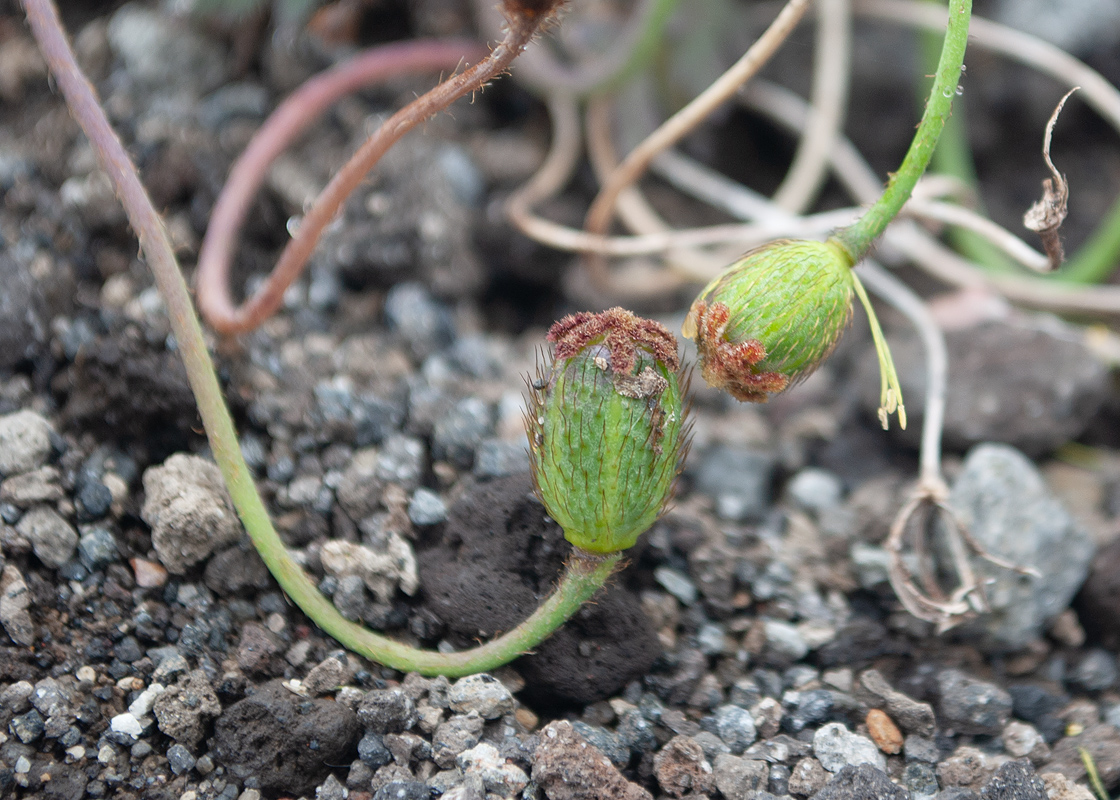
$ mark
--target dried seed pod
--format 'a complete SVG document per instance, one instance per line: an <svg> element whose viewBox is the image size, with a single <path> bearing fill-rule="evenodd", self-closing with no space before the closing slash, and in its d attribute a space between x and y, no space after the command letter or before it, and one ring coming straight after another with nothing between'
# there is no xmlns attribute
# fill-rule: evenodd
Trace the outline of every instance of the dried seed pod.
<svg viewBox="0 0 1120 800"><path fill-rule="evenodd" d="M850 259L842 248L830 242L780 240L748 252L711 282L694 301L681 332L697 342L702 376L711 386L723 389L742 401L763 402L807 376L832 352L851 316L854 283Z"/></svg>
<svg viewBox="0 0 1120 800"><path fill-rule="evenodd" d="M563 527L567 539L575 546L594 553L612 553L632 546L663 512L686 449L687 433L676 338L659 323L643 319L619 307L598 314L584 313L568 316L553 326L547 338L556 345L552 365L533 382L528 422L532 473L537 492L550 515Z"/></svg>

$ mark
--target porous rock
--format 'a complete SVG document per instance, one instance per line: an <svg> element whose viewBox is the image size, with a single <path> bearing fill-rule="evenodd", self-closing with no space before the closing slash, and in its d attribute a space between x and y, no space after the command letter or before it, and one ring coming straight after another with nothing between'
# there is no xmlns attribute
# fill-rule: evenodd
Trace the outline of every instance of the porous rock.
<svg viewBox="0 0 1120 800"><path fill-rule="evenodd" d="M16 526L17 531L30 542L37 558L48 566L57 568L68 561L75 553L79 539L75 529L50 506L38 506L25 513Z"/></svg>
<svg viewBox="0 0 1120 800"><path fill-rule="evenodd" d="M910 793L904 788L893 783L885 772L869 764L861 764L857 766L845 766L824 786L812 796L810 800L910 800Z"/></svg>
<svg viewBox="0 0 1120 800"><path fill-rule="evenodd" d="M541 731L532 769L532 780L543 789L548 800L600 800L604 798L616 798L620 800L652 800L650 793L639 786L626 780L610 760L576 733L569 721L557 721L551 723Z"/></svg>
<svg viewBox="0 0 1120 800"><path fill-rule="evenodd" d="M530 615L553 588L570 549L559 527L546 518L544 509L533 496L530 478L524 474L473 486L451 509L448 521L434 529L432 538L418 547L417 556L426 609L448 626L451 641L461 647L510 629ZM636 596L616 577L558 631L536 648L535 654L520 658L516 667L527 682L526 691L535 699L587 704L610 696L647 671L661 650L655 633Z"/></svg>
<svg viewBox="0 0 1120 800"><path fill-rule="evenodd" d="M45 463L50 453L53 429L48 421L36 412L26 410L0 416L0 474L5 476L24 473L36 469Z"/></svg>
<svg viewBox="0 0 1120 800"><path fill-rule="evenodd" d="M262 790L311 795L333 765L350 763L355 756L360 729L356 714L343 704L327 700L309 700L288 690L278 681L273 681L226 709L215 723L215 736L210 740L211 754L239 781L254 776Z"/></svg>
<svg viewBox="0 0 1120 800"><path fill-rule="evenodd" d="M710 790L714 784L712 767L705 757L702 747L689 736L676 735L654 756L654 774L662 788L674 797L682 797L689 793L701 794Z"/></svg>
<svg viewBox="0 0 1120 800"><path fill-rule="evenodd" d="M1049 800L1045 785L1028 760L1023 759L1009 762L1001 766L980 791L981 800Z"/></svg>
<svg viewBox="0 0 1120 800"><path fill-rule="evenodd" d="M176 741L193 748L202 740L208 720L221 712L220 703L204 672L197 668L182 677L176 685L168 688L153 701L152 709L160 731Z"/></svg>
<svg viewBox="0 0 1120 800"><path fill-rule="evenodd" d="M170 456L163 464L146 470L143 476L145 498L140 517L152 528L152 543L162 563L171 573L182 574L189 567L208 557L217 549L235 542L240 535L241 527L217 466L201 457L181 453Z"/></svg>

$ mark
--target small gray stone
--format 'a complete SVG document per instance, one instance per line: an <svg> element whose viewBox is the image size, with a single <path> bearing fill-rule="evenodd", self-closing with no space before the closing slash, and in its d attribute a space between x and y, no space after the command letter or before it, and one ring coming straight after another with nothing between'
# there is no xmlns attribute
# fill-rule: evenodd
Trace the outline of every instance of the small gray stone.
<svg viewBox="0 0 1120 800"><path fill-rule="evenodd" d="M456 757L462 752L471 749L480 741L485 721L476 711L466 714L457 714L439 725L433 734L432 743L433 759L437 765L445 769L455 766Z"/></svg>
<svg viewBox="0 0 1120 800"><path fill-rule="evenodd" d="M36 556L47 566L58 568L73 557L78 543L78 535L72 526L49 506L39 506L28 511L20 520L16 527L17 531L30 542Z"/></svg>
<svg viewBox="0 0 1120 800"><path fill-rule="evenodd" d="M409 518L414 525L421 526L429 526L437 524L447 519L447 507L442 498L436 493L424 488L418 488L413 494L408 507Z"/></svg>
<svg viewBox="0 0 1120 800"><path fill-rule="evenodd" d="M697 648L706 655L715 656L723 653L726 646L726 635L723 626L715 623L706 623L701 626L696 635Z"/></svg>
<svg viewBox="0 0 1120 800"><path fill-rule="evenodd" d="M738 521L762 519L770 503L775 458L772 454L740 446L718 445L707 452L702 459L689 462L700 465L696 468L696 488L715 499L720 516Z"/></svg>
<svg viewBox="0 0 1120 800"><path fill-rule="evenodd" d="M629 764L631 753L629 748L618 735L596 725L592 725L579 721L574 721L572 726L579 735L609 758L614 765L623 768Z"/></svg>
<svg viewBox="0 0 1120 800"><path fill-rule="evenodd" d="M513 712L518 705L511 693L500 681L488 674L483 673L462 678L454 683L448 693L449 705L452 711L465 714L474 711L484 719L494 719Z"/></svg>
<svg viewBox="0 0 1120 800"><path fill-rule="evenodd" d="M477 397L467 397L457 402L446 415L437 420L433 430L433 457L440 460L445 460L462 469L466 469L472 466L478 444L493 432L493 413L489 404Z"/></svg>
<svg viewBox="0 0 1120 800"><path fill-rule="evenodd" d="M48 465L29 472L9 477L0 484L0 501L11 504L19 508L25 508L42 503L53 503L63 498L63 491L59 483L60 474L57 468Z"/></svg>
<svg viewBox="0 0 1120 800"><path fill-rule="evenodd" d="M222 710L220 703L203 670L197 669L180 678L179 683L167 689L155 699L152 709L160 731L174 740L192 748L197 746L204 736L208 719L217 716Z"/></svg>
<svg viewBox="0 0 1120 800"><path fill-rule="evenodd" d="M426 465L426 450L423 442L418 439L400 434L393 434L385 441L378 453L375 466L375 474L378 479L387 483L396 483L409 492L418 487Z"/></svg>
<svg viewBox="0 0 1120 800"><path fill-rule="evenodd" d="M463 770L465 777L474 774L482 779L486 791L502 797L512 797L520 793L530 781L527 774L518 767L505 759L494 745L484 742L470 749L460 753L456 759L456 765Z"/></svg>
<svg viewBox="0 0 1120 800"><path fill-rule="evenodd" d="M934 764L940 760L940 752L934 739L916 734L910 734L904 738L904 756L907 761L919 761Z"/></svg>
<svg viewBox="0 0 1120 800"><path fill-rule="evenodd" d="M1078 523L1051 493L1033 464L1023 455L1007 445L984 444L970 452L952 488L948 502L986 551L1017 565L1037 569L1039 576L1025 576L974 557L973 564L981 581L992 581L984 589L992 610L960 629L963 633L976 635L981 646L994 651L1018 651L1042 635L1048 623L1069 606L1070 601L1085 580L1096 548L1088 531Z"/></svg>
<svg viewBox="0 0 1120 800"><path fill-rule="evenodd" d="M886 765L885 757L870 739L851 732L841 723L835 722L826 724L816 731L813 738L813 753L824 768L830 772L837 773L846 766L868 764L885 771Z"/></svg>
<svg viewBox="0 0 1120 800"><path fill-rule="evenodd" d="M303 681L302 686L311 696L318 697L332 692L346 681L347 671L342 661L337 657L329 656L314 667Z"/></svg>
<svg viewBox="0 0 1120 800"><path fill-rule="evenodd" d="M936 773L932 765L926 762L914 761L907 765L903 771L901 782L912 794L915 799L931 797L937 793L939 789Z"/></svg>
<svg viewBox="0 0 1120 800"><path fill-rule="evenodd" d="M393 758L385 744L382 736L372 731L367 731L358 744L358 755L362 763L375 770L392 762Z"/></svg>
<svg viewBox="0 0 1120 800"><path fill-rule="evenodd" d="M5 476L29 472L44 465L51 451L51 438L55 431L49 422L36 412L26 410L0 416L0 475Z"/></svg>
<svg viewBox="0 0 1120 800"><path fill-rule="evenodd" d="M952 729L958 734L977 735L998 735L1007 723L1012 711L1012 698L1007 692L995 684L977 680L956 669L945 669L938 674L939 704L939 722L942 727Z"/></svg>
<svg viewBox="0 0 1120 800"><path fill-rule="evenodd" d="M730 747L733 754L738 755L753 743L757 735L756 727L751 712L736 705L725 705L715 709L715 731L722 741Z"/></svg>
<svg viewBox="0 0 1120 800"><path fill-rule="evenodd" d="M403 732L410 729L419 719L415 703L402 689L396 687L382 690L377 689L369 691L356 709L359 721L365 729L379 734Z"/></svg>
<svg viewBox="0 0 1120 800"><path fill-rule="evenodd" d="M444 305L434 300L424 285L416 282L404 282L396 285L387 293L384 306L385 322L409 347L415 357L422 359L451 341L453 333L450 313Z"/></svg>
<svg viewBox="0 0 1120 800"><path fill-rule="evenodd" d="M97 569L118 560L119 554L115 538L110 531L102 527L96 527L88 530L81 535L78 544L78 554L83 564L92 569Z"/></svg>
<svg viewBox="0 0 1120 800"><path fill-rule="evenodd" d="M11 639L18 645L31 646L35 643L36 631L29 611L31 596L23 577L14 564L6 564L0 574L0 622ZM4 698L4 693L0 693L0 698ZM0 708L6 707L0 702Z"/></svg>
<svg viewBox="0 0 1120 800"><path fill-rule="evenodd" d="M695 585L689 578L678 571L666 566L660 566L654 572L654 577L657 582L684 605L690 606L697 601L698 591Z"/></svg>
<svg viewBox="0 0 1120 800"><path fill-rule="evenodd" d="M784 621L767 619L764 623L766 642L766 652L772 658L783 664L788 664L798 661L806 656L810 648L796 627Z"/></svg>
<svg viewBox="0 0 1120 800"><path fill-rule="evenodd" d="M41 738L45 730L45 722L38 710L32 709L25 714L14 717L9 724L9 731L25 744L30 744Z"/></svg>
<svg viewBox="0 0 1120 800"><path fill-rule="evenodd" d="M171 573L182 574L189 567L208 557L216 550L235 542L241 534L241 526L217 466L197 456L179 453L171 456L162 465L149 468L143 475L145 498L140 515L152 529L152 543L162 563Z"/></svg>
<svg viewBox="0 0 1120 800"><path fill-rule="evenodd" d="M980 792L981 800L1050 800L1044 783L1030 763L1023 760L1015 760L1002 765L989 780Z"/></svg>
<svg viewBox="0 0 1120 800"><path fill-rule="evenodd" d="M865 763L857 766L847 766L842 769L822 788L813 796L812 800L910 800L909 791L893 783L883 769Z"/></svg>
<svg viewBox="0 0 1120 800"><path fill-rule="evenodd" d="M189 750L181 744L175 743L168 748L166 755L170 768L175 775L181 775L193 769L196 763L196 760Z"/></svg>
<svg viewBox="0 0 1120 800"><path fill-rule="evenodd" d="M1094 648L1089 650L1073 669L1067 680L1074 687L1088 692L1102 691L1111 687L1116 683L1118 675L1116 656L1100 648Z"/></svg>
<svg viewBox="0 0 1120 800"><path fill-rule="evenodd" d="M219 45L190 26L185 17L178 17L147 8L138 3L129 3L117 11L108 22L108 38L113 50L122 58L131 78L159 91L183 90L205 92L225 82L227 58Z"/></svg>
<svg viewBox="0 0 1120 800"><path fill-rule="evenodd" d="M476 477L485 479L509 476L527 472L530 467L527 445L522 441L509 441L493 438L485 438L477 445L473 472Z"/></svg>
<svg viewBox="0 0 1120 800"><path fill-rule="evenodd" d="M770 768L767 762L742 758L734 755L723 754L716 757L713 767L713 779L717 788L727 799L747 798L749 792L767 789L769 779Z"/></svg>
<svg viewBox="0 0 1120 800"><path fill-rule="evenodd" d="M786 487L786 493L792 503L805 510L818 514L833 509L840 504L843 493L843 484L840 478L832 472L817 468L806 468L798 472L789 482Z"/></svg>

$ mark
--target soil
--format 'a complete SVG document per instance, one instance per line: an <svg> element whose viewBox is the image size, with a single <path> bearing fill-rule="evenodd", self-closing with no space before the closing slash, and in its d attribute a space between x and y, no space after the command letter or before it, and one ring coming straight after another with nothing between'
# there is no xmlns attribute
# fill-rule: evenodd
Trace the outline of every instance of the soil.
<svg viewBox="0 0 1120 800"><path fill-rule="evenodd" d="M210 455L164 311L133 237L83 138L49 83L14 1L0 0L0 786L0 798L453 797L762 797L1086 797L1063 780L1087 782L1078 747L1088 749L1109 789L1120 787L1120 588L1115 581L1120 511L1120 394L1108 364L1076 325L1019 311L952 334L947 477L982 472L992 493L970 501L977 536L991 549L1008 540L1049 549L1037 563L1068 562L1037 585L1014 573L992 571L992 618L946 636L907 614L886 584L884 538L917 473L916 438L878 430L870 338L859 315L831 360L800 386L762 407L737 404L694 382L694 443L670 512L645 535L606 590L535 651L483 681L421 680L347 654L284 598L245 538L173 559L144 501L173 453ZM549 592L571 549L531 492L520 398L551 322L581 307L575 260L515 234L500 212L505 198L531 176L548 147L548 116L539 99L507 77L405 138L358 192L275 317L251 335L210 341L246 456L282 537L346 616L416 644L457 649L509 629ZM227 170L269 110L299 82L360 47L419 36L478 36L468 4L457 0L354 2L353 28L287 26L263 13L238 24L161 15L167 50L137 54L116 38L123 20L174 4L60 3L80 56L164 216L189 273ZM984 201L994 219L1014 230L1046 174L1037 153L1053 87L987 55L969 62L969 119ZM300 208L376 122L432 83L414 75L343 100L290 151L255 204L236 264L235 286L251 286L267 272ZM911 40L892 28L860 23L848 134L881 174L898 164L916 117ZM1084 106L1070 103L1052 154L1074 188L1066 250L1084 242L1120 187L1116 136ZM752 113L732 111L689 140L686 150L764 192L777 186L794 148L785 135ZM409 554L394 571L364 580L332 567L330 541ZM767 73L805 92L812 34L802 29ZM542 213L577 225L595 190L589 167ZM921 390L920 351L888 311L914 407ZM722 220L651 180L650 199L691 223ZM688 299L682 294L637 309L679 330ZM1080 54L1115 85L1120 79L1115 44ZM1032 523L1002 532L1000 513L1039 508ZM930 297L944 289L905 268L902 273ZM851 202L829 183L819 208ZM1073 530L1060 554L1047 536ZM1000 370L1011 351L1025 367Z"/></svg>

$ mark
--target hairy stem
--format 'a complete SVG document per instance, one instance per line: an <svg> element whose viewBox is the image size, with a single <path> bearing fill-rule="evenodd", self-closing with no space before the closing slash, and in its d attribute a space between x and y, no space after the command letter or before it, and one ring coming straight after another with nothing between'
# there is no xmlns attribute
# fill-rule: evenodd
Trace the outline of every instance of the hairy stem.
<svg viewBox="0 0 1120 800"><path fill-rule="evenodd" d="M71 111L88 138L125 209L162 296L212 450L243 524L260 556L282 589L311 620L351 651L398 670L457 676L493 669L532 649L562 624L607 581L622 556L617 553L602 559L575 551L556 590L528 619L506 634L478 648L456 653L442 653L411 647L375 633L343 618L287 551L273 527L241 452L233 421L225 402L185 283L164 226L141 183L136 168L109 123L95 91L77 65L52 0L23 0L30 27Z"/></svg>
<svg viewBox="0 0 1120 800"><path fill-rule="evenodd" d="M951 112L953 98L956 94L966 47L972 4L971 0L951 0L948 21L940 59L931 92L923 115L910 147L897 173L891 176L882 195L857 222L837 232L835 239L847 249L854 263L863 258L909 198L915 186L929 164L942 130Z"/></svg>
<svg viewBox="0 0 1120 800"><path fill-rule="evenodd" d="M197 278L199 308L209 324L222 334L236 334L254 329L281 306L284 293L304 268L324 230L347 199L384 154L405 134L464 95L480 89L489 81L504 72L532 38L546 16L535 14L508 18L505 37L486 58L467 70L446 80L390 117L358 150L330 181L301 220L295 236L288 242L272 272L255 294L239 306L234 303L228 285L233 246L244 214L223 216L216 207L200 251ZM449 51L433 53L436 63L446 63ZM276 156L275 147L262 145L260 155ZM229 193L235 197L245 193L235 185ZM235 171L230 181L242 179L240 171ZM450 55L458 61L459 52L450 51Z"/></svg>

